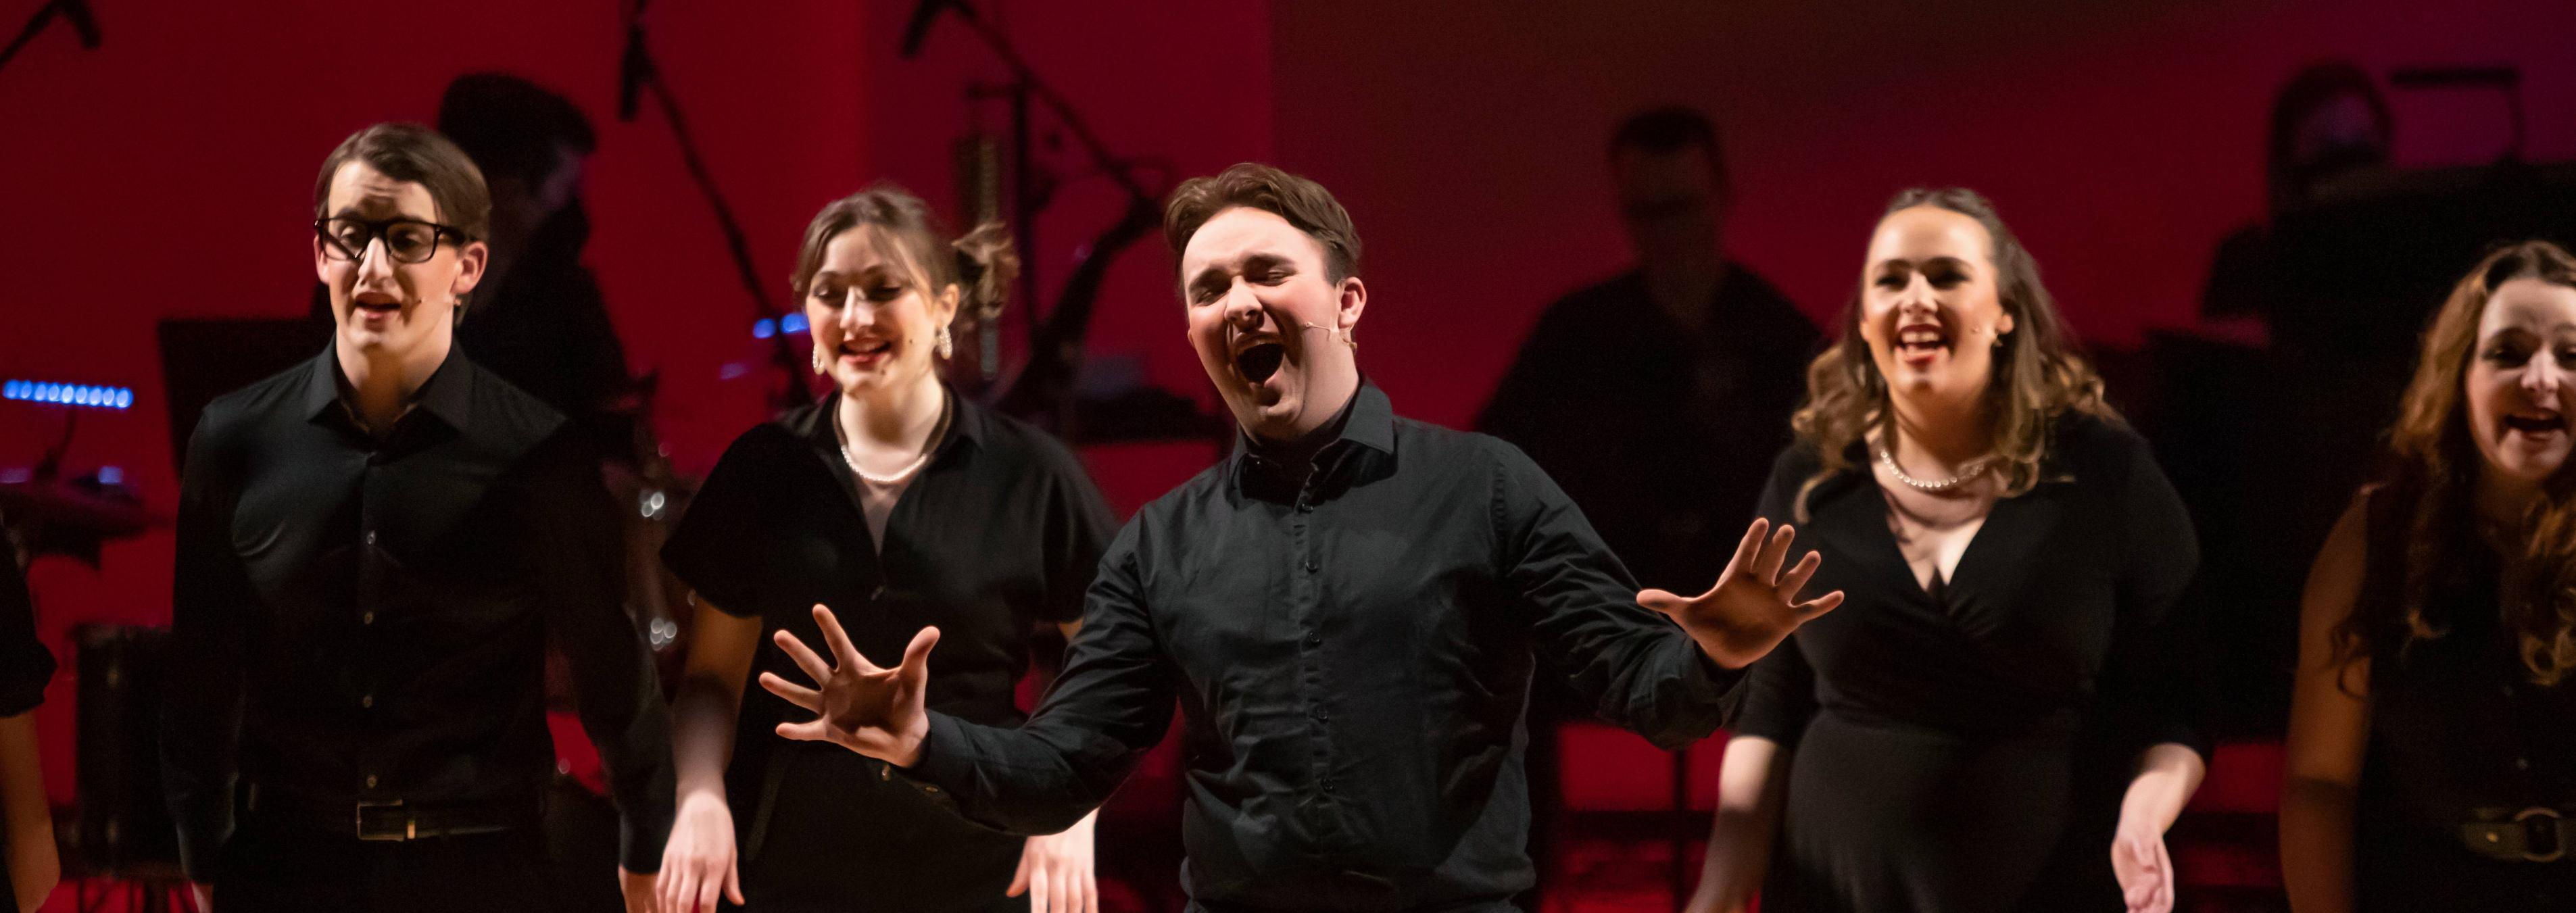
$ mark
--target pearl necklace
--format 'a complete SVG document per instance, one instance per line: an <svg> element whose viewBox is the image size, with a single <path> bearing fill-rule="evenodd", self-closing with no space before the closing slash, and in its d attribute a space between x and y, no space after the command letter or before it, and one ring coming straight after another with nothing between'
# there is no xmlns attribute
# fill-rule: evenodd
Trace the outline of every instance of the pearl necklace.
<svg viewBox="0 0 2576 913"><path fill-rule="evenodd" d="M871 473L860 467L848 446L846 436L834 420L837 449L846 466L862 481L881 487L890 487L906 482L923 469L934 454L946 431L950 420L950 413L944 408L940 421L926 440L921 454L914 460L891 474L883 475Z"/></svg>
<svg viewBox="0 0 2576 913"><path fill-rule="evenodd" d="M1902 470L1893 457L1891 450L1882 443L1876 449L1877 460L1898 481L1910 487L1929 493L1938 493L1951 490L1986 473L1992 461L1991 457L1982 457L1972 461L1957 474L1945 480L1931 481L1916 479Z"/></svg>

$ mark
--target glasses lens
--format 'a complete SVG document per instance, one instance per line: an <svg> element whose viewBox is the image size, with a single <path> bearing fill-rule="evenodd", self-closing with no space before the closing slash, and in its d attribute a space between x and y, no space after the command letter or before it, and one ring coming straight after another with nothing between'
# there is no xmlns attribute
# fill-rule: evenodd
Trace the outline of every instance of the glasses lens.
<svg viewBox="0 0 2576 913"><path fill-rule="evenodd" d="M434 252L437 245L438 233L434 226L421 222L400 221L387 224L383 235L388 251L398 263L417 263L427 260Z"/></svg>
<svg viewBox="0 0 2576 913"><path fill-rule="evenodd" d="M324 249L326 256L340 260L355 260L366 247L370 236L369 226L355 220L339 218L326 219L318 225L317 229L325 242Z"/></svg>

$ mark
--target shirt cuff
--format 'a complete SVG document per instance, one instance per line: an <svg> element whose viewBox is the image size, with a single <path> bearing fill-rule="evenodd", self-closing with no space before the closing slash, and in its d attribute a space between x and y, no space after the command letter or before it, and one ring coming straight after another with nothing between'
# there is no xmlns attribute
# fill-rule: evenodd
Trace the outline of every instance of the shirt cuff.
<svg viewBox="0 0 2576 913"><path fill-rule="evenodd" d="M888 777L899 777L937 805L952 811L959 809L954 793L960 783L972 783L975 767L969 745L955 718L937 711L927 711L928 731L915 764L907 768L887 764L884 769Z"/></svg>

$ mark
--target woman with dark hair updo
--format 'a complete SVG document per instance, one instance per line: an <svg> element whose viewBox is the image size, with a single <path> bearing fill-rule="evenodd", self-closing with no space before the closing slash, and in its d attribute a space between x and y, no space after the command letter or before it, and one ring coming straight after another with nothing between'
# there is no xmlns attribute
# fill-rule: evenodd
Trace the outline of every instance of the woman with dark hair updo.
<svg viewBox="0 0 2576 913"><path fill-rule="evenodd" d="M2576 901L2576 686L2576 474L2568 470L2576 403L2576 258L2552 243L2533 241L2499 249L2463 277L2423 335L2419 361L2388 439L2389 471L2355 497L2312 565L2304 601L2280 826L2284 881L2298 913L2349 913L2356 910L2571 911Z"/></svg>
<svg viewBox="0 0 2576 913"><path fill-rule="evenodd" d="M928 705L980 724L1013 725L1025 718L1014 693L1047 624L1070 636L1114 520L1071 451L1045 434L955 394L939 378L959 321L992 319L1018 266L1002 227L988 223L951 242L940 233L920 199L883 185L828 204L807 228L791 284L809 322L816 372L833 378L833 393L740 435L720 460L663 551L664 562L695 591L695 627L673 709L679 812L664 855L663 902L670 913L717 909L718 897L760 911L1095 909L1090 817L1061 834L1020 839L973 826L891 777L884 764L831 745L776 738L790 704L766 694L742 695L757 673L793 670L792 658L760 641L789 633L817 642L820 606L832 605L859 651L892 665L916 630L933 625L947 633L926 677Z"/></svg>
<svg viewBox="0 0 2576 913"><path fill-rule="evenodd" d="M1797 441L1777 459L1758 512L1775 523L1792 523L1825 558L1814 586L1848 593L1842 609L1808 624L1751 670L1721 772L1720 803L1694 911L1739 911L1759 891L1763 911L1999 911L2170 910L2173 876L2162 838L2205 770L2198 695L2179 609L2197 562L2196 540L2182 505L2141 439L2103 402L2101 381L2074 351L2031 257L1981 196L1952 189L1908 191L1895 197L1872 234L1856 297L1842 317L1840 339L1811 364L1807 399L1792 421Z"/></svg>

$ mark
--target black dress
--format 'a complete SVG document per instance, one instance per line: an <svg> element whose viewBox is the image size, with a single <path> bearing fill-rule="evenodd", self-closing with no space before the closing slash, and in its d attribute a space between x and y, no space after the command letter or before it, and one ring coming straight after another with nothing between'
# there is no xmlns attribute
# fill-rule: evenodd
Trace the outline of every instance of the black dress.
<svg viewBox="0 0 2576 913"><path fill-rule="evenodd" d="M968 823L888 778L886 765L832 744L781 740L774 726L811 717L756 685L760 671L807 680L768 637L783 627L810 645L822 642L809 607L830 605L863 655L890 667L919 628L936 624L943 636L930 657L928 707L977 722L1014 726L1025 718L1014 697L1041 624L1075 620L1115 521L1073 454L1051 437L952 394L950 428L931 460L898 499L888 519L882 554L871 540L853 480L839 453L829 397L745 432L726 451L665 548L663 559L699 595L727 613L762 619L763 642L747 681L726 786L735 821L743 892L754 911L1025 909L1025 899L1004 899L1025 841Z"/></svg>
<svg viewBox="0 0 2576 913"><path fill-rule="evenodd" d="M2366 911L2576 911L2576 860L2504 861L2469 851L2463 841L2462 825L2481 820L2508 820L2531 809L2548 825L2547 815L2576 816L2576 684L2541 688L2530 681L2515 638L2498 624L2500 566L2491 549L2462 549L2443 562L2426 595L2426 619L2446 633L2403 648L2402 630L2375 630L2369 692L2371 727L2356 818L2359 909ZM2368 567L2362 599L2385 600L2400 592L2408 500L2380 492L2367 501Z"/></svg>
<svg viewBox="0 0 2576 913"><path fill-rule="evenodd" d="M1848 601L1752 667L1736 734L1769 738L1794 751L1775 864L1763 898L1765 910L1876 912L2117 909L2108 852L2119 799L2140 750L2173 741L2204 751L2198 721L2206 704L2177 611L2196 564L2196 545L2184 510L2139 436L2115 423L2072 414L2060 420L2038 486L2022 496L1999 499L1937 595L1918 584L1888 528L1888 506L1856 446L1851 469L1816 486L1796 542L1824 553L1810 592L1844 590ZM1795 494L1820 463L1795 446L1776 462L1760 511L1775 523L1792 522Z"/></svg>
<svg viewBox="0 0 2576 913"><path fill-rule="evenodd" d="M42 701L43 692L56 667L51 654L36 637L31 597L12 549L0 541L0 718L32 712ZM14 892L6 864L0 862L0 902L14 903ZM0 859L4 859L7 843L6 829L0 827Z"/></svg>

